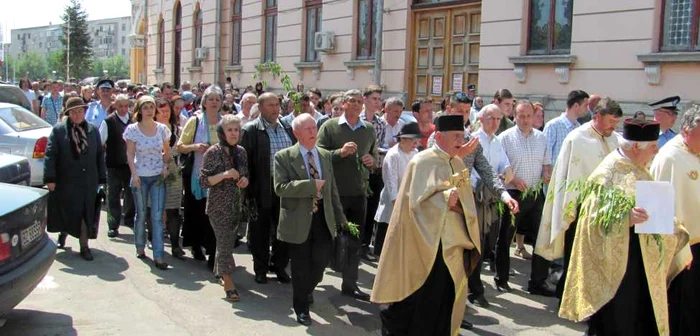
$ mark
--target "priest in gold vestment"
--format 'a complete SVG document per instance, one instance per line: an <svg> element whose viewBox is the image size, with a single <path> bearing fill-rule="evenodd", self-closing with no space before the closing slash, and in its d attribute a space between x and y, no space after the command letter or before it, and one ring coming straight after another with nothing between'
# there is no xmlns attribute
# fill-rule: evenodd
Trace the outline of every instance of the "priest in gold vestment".
<svg viewBox="0 0 700 336"><path fill-rule="evenodd" d="M649 220L648 215L644 209L634 206L636 182L654 180L646 168L658 150L659 125L655 122L625 119L621 147L606 157L581 187L583 199L572 250L571 260L558 316L578 322L588 319L588 335L604 336L613 335L669 335L667 296L667 285L679 271L672 264L675 257L687 245L688 235L684 228L676 222L674 235L635 234L634 226Z"/></svg>
<svg viewBox="0 0 700 336"><path fill-rule="evenodd" d="M557 297L561 298L564 286L574 236L577 216L576 208L571 208L567 205L576 200L579 193L566 187L568 182L586 180L607 155L618 148L619 135L614 132L622 117L623 112L618 103L607 97L600 100L594 111L593 119L570 132L565 139L555 164L549 186L534 252L547 260L552 261L563 257L563 273L557 287Z"/></svg>
<svg viewBox="0 0 700 336"><path fill-rule="evenodd" d="M700 106L696 105L685 112L681 128L681 133L670 140L662 147L652 163L650 170L655 180L662 181L669 181L673 184L675 192L675 217L682 223L689 233L690 247L677 256L674 265L677 269L685 267L692 258L692 263L689 269L682 271L673 281L669 290L669 303L671 330L671 336L698 335L700 331L700 176Z"/></svg>
<svg viewBox="0 0 700 336"><path fill-rule="evenodd" d="M409 163L402 181L389 225L372 292L371 302L390 305L381 314L383 335L396 335L437 336L458 335L460 324L464 316L467 294L467 272L476 265L480 254L479 230L475 209L469 172L457 155L463 147L464 130L462 116L456 115L443 115L436 119L436 144L415 156Z"/></svg>

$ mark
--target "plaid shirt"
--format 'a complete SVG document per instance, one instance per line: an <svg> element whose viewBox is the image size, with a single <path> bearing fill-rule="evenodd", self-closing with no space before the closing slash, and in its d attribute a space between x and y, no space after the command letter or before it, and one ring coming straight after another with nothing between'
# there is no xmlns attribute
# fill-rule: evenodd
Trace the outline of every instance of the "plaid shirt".
<svg viewBox="0 0 700 336"><path fill-rule="evenodd" d="M374 126L377 139L376 146L378 148L385 148L388 146L385 142L385 137L387 125L386 121L375 113L375 115L371 122L372 125ZM367 121L365 111L362 111L360 116L360 120Z"/></svg>
<svg viewBox="0 0 700 336"><path fill-rule="evenodd" d="M269 138L270 144L270 170L274 175L274 157L277 152L288 147L292 146L292 141L281 123L277 121L275 126L268 122L263 118L261 119L265 127L265 130Z"/></svg>
<svg viewBox="0 0 700 336"><path fill-rule="evenodd" d="M546 123L543 132L547 139L548 147L551 154L551 162L555 162L561 149L564 140L568 134L580 125L577 120L572 123L567 117L565 113L564 113Z"/></svg>
<svg viewBox="0 0 700 336"><path fill-rule="evenodd" d="M540 130L532 129L528 136L524 136L517 126L508 129L499 135L498 138L502 144L515 175L526 183L528 187L534 187L542 179L543 165L551 165L551 157L548 146L546 137ZM514 185L509 184L505 187L512 190L517 189Z"/></svg>

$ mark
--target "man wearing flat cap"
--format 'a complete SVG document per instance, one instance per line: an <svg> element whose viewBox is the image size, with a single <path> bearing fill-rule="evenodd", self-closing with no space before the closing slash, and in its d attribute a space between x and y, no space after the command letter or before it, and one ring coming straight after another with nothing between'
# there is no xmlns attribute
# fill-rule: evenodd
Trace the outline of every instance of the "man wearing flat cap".
<svg viewBox="0 0 700 336"><path fill-rule="evenodd" d="M677 106L680 102L681 98L678 96L672 96L653 103L648 105L653 108L654 114L654 120L659 123L660 129L660 133L658 141L658 147L661 148L670 140L676 136L676 132L672 130L677 118L678 112L678 108Z"/></svg>
<svg viewBox="0 0 700 336"><path fill-rule="evenodd" d="M457 335L464 315L467 295L467 274L475 265L480 256L480 236L469 173L461 159L456 155L464 146L464 123L462 115L444 115L436 119L435 145L415 155L406 168L390 221L370 301L381 304L391 304L381 314L384 335Z"/></svg>
<svg viewBox="0 0 700 336"><path fill-rule="evenodd" d="M608 155L584 183L574 183L574 188L581 192L582 203L571 255L572 262L569 267L559 313L560 317L578 322L588 320L588 335L668 335L669 330L668 307L666 291L669 283L680 271L673 263L675 256L683 249L687 249L688 232L676 220L674 234L664 235L636 234L634 226L648 221L649 217L645 209L635 206L634 198L637 181L652 181L652 177L646 168L658 150L659 122L645 121L630 118L625 120L619 148Z"/></svg>
<svg viewBox="0 0 700 336"><path fill-rule="evenodd" d="M85 120L96 128L99 129L102 123L107 117L109 115L112 103L112 95L115 85L113 81L109 79L101 79L97 85L97 92L100 99L99 101L90 103L87 112L86 110Z"/></svg>

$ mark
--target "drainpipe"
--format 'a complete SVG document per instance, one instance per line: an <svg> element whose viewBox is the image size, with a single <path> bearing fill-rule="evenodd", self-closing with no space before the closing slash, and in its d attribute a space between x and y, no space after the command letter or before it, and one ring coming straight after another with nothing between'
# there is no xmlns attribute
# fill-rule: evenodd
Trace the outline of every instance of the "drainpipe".
<svg viewBox="0 0 700 336"><path fill-rule="evenodd" d="M214 82L221 87L220 82L221 45L220 41L221 39L221 17L222 9L221 11L222 4L222 0L217 0L217 5L216 9L217 13L216 21L215 34L215 44L214 42L215 50L214 78Z"/></svg>
<svg viewBox="0 0 700 336"><path fill-rule="evenodd" d="M383 28L383 24L384 0L377 0L377 7L378 9L375 14L375 23L377 26L377 32L375 36L375 53L374 76L374 83L381 86L381 68L382 52Z"/></svg>

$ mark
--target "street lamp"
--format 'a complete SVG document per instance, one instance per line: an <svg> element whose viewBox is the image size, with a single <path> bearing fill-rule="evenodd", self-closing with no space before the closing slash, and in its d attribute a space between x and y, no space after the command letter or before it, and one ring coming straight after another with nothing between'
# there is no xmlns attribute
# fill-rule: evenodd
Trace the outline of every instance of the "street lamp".
<svg viewBox="0 0 700 336"><path fill-rule="evenodd" d="M104 69L106 70L103 70L104 78L107 79L108 77L108 70Z"/></svg>

